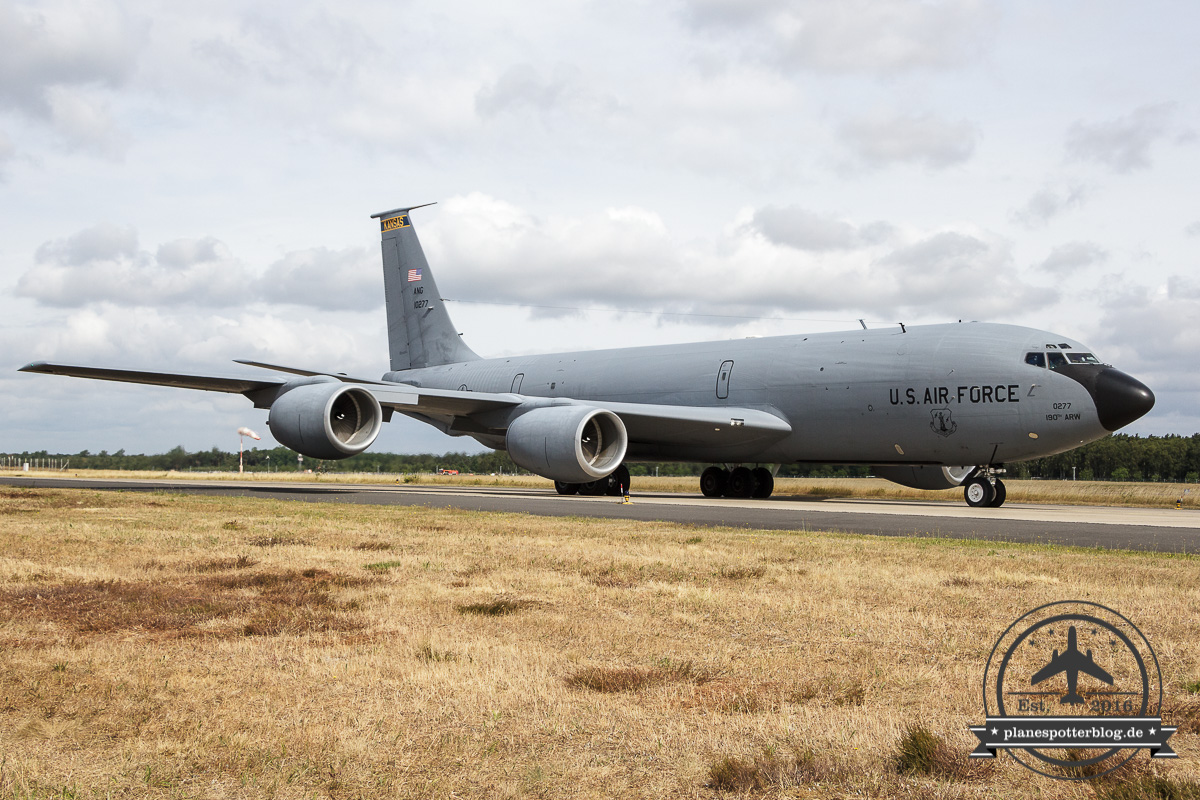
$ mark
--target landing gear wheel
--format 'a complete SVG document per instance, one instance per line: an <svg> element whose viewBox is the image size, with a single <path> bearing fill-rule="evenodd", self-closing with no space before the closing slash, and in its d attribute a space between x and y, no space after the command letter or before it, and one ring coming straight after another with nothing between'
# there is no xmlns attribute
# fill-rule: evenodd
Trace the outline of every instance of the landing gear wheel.
<svg viewBox="0 0 1200 800"><path fill-rule="evenodd" d="M582 484L564 482L558 481L554 481L555 488L558 494L563 495L576 495L580 490Z"/></svg>
<svg viewBox="0 0 1200 800"><path fill-rule="evenodd" d="M985 507L990 505L996 495L996 491L990 482L985 477L977 477L972 479L965 485L964 494L967 504L972 507Z"/></svg>
<svg viewBox="0 0 1200 800"><path fill-rule="evenodd" d="M758 467L752 471L752 475L756 482L756 487L752 495L755 498L769 498L773 492L774 480L770 470L762 467Z"/></svg>
<svg viewBox="0 0 1200 800"><path fill-rule="evenodd" d="M757 487L757 482L754 475L750 469L745 467L738 467L731 472L728 483L727 496L733 497L748 498L753 496Z"/></svg>
<svg viewBox="0 0 1200 800"><path fill-rule="evenodd" d="M704 470L700 478L700 488L704 496L713 498L722 496L725 492L729 477L729 473L720 467L712 466Z"/></svg>
<svg viewBox="0 0 1200 800"><path fill-rule="evenodd" d="M608 484L608 478L606 477L593 481L584 483L580 485L579 494L587 496L602 496L607 492Z"/></svg>
<svg viewBox="0 0 1200 800"><path fill-rule="evenodd" d="M628 494L630 483L630 476L628 468L623 464L608 476L608 483L607 494L611 496L622 496L622 493Z"/></svg>
<svg viewBox="0 0 1200 800"><path fill-rule="evenodd" d="M997 479L994 484L994 497L988 505L989 507L998 508L1004 504L1006 497L1006 489L1004 484L1001 480Z"/></svg>

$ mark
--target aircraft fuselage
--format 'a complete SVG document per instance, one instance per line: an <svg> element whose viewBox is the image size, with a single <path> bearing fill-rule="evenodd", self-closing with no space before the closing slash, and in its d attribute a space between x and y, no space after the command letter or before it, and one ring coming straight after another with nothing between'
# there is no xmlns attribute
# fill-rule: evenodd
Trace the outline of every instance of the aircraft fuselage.
<svg viewBox="0 0 1200 800"><path fill-rule="evenodd" d="M1095 400L1083 382L1060 371L1025 363L1028 352L1086 352L1084 345L1050 332L1010 325L965 323L841 332L487 359L386 374L383 378L425 387L588 401L752 408L775 414L789 423L793 432L776 442L671 447L629 441L629 458L697 460L718 462L971 465L1024 460L1065 451L1108 434ZM449 431L474 435L488 445L497 442L481 432ZM1086 369L1117 371L1095 363Z"/></svg>

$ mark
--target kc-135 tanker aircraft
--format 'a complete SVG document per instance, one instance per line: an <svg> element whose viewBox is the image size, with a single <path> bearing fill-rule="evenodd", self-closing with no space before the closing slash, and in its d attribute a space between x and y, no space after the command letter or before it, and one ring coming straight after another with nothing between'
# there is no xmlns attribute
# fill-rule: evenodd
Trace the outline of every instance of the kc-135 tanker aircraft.
<svg viewBox="0 0 1200 800"><path fill-rule="evenodd" d="M518 466L554 481L559 494L617 494L629 488L628 460L694 461L712 464L700 477L700 490L708 497L769 497L774 486L771 465L791 463L869 465L877 475L910 487L934 490L962 486L968 505L999 507L1004 501L1003 464L1059 453L1108 435L1149 412L1155 400L1148 386L1102 361L1080 342L1046 331L1001 324L957 323L486 359L468 348L451 322L410 218L412 206L372 215L380 220L391 370L376 380L241 360L288 376L257 380L35 363L21 371L242 394L268 413L271 432L280 443L314 459L341 459L364 451L396 412L507 452Z"/></svg>

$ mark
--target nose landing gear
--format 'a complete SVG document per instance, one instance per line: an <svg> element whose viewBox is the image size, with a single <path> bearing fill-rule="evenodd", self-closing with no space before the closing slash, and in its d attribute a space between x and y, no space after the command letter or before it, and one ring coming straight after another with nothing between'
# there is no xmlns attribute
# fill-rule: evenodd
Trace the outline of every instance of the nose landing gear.
<svg viewBox="0 0 1200 800"><path fill-rule="evenodd" d="M964 485L964 496L967 504L972 507L987 507L998 508L1004 504L1006 497L1006 489L1004 483L996 476L999 471L989 468L980 468Z"/></svg>

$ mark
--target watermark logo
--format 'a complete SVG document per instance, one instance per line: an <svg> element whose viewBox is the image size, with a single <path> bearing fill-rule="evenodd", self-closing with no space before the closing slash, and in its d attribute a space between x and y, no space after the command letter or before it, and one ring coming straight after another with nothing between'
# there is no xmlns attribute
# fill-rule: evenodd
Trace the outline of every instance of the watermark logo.
<svg viewBox="0 0 1200 800"><path fill-rule="evenodd" d="M1162 680L1158 662L1147 639L1127 618L1110 608L1080 600L1043 605L1018 618L998 639L988 660L983 683L986 724L969 728L980 741L971 758L994 758L998 750L1005 749L1023 766L1048 777L1072 780L1099 777L1129 761L1140 749L1148 749L1152 758L1176 758L1166 741L1176 729L1161 723Z"/></svg>

